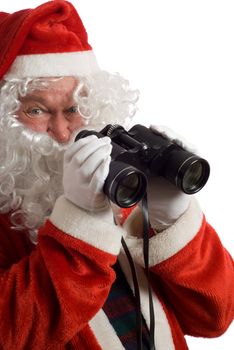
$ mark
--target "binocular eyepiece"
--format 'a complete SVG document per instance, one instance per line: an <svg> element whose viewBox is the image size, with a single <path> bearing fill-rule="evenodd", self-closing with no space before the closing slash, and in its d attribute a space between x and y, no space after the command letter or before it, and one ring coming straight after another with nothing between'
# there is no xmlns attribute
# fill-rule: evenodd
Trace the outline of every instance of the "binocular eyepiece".
<svg viewBox="0 0 234 350"><path fill-rule="evenodd" d="M201 190L206 183L209 177L210 171L209 163L204 159L186 150L157 131L138 124L134 126L127 132L122 126L109 124L99 132L88 130L81 131L76 137L75 141L89 135L95 135L99 137L109 136L112 141L112 149L109 173L104 185L104 192L112 202L123 208L131 207L141 200L145 193L147 186L147 177L154 176L162 176L176 186L185 193L189 194L193 194Z"/></svg>

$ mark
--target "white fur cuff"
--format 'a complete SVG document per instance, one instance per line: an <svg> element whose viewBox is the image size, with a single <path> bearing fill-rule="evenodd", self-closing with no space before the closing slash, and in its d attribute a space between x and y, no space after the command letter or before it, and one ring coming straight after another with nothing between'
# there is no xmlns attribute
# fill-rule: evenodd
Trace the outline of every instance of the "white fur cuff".
<svg viewBox="0 0 234 350"><path fill-rule="evenodd" d="M182 249L195 237L199 230L201 226L203 218L203 214L195 198L193 198L190 203L190 205L186 212L178 219L174 225L150 238L149 259L149 266L153 266L169 258L178 252ZM144 266L143 251L143 240L127 235L125 239L132 255L134 259L134 261L138 262L141 266ZM128 219L124 226L127 230ZM133 217L128 218L132 221Z"/></svg>
<svg viewBox="0 0 234 350"><path fill-rule="evenodd" d="M110 254L118 255L121 245L121 239L123 232L122 228L114 224L113 217L111 210L107 212L99 212L91 213L81 209L74 205L63 196L60 196L57 200L50 218L50 221L59 229L65 233L68 234Z"/></svg>

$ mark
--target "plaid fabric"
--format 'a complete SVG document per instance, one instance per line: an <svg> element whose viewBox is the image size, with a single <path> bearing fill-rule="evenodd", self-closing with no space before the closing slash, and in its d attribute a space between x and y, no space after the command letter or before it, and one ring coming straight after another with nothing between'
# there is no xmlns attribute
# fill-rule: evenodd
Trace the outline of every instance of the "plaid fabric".
<svg viewBox="0 0 234 350"><path fill-rule="evenodd" d="M114 267L116 274L116 279L112 287L107 300L103 308L104 311L117 334L126 350L137 350L136 321L136 314L135 307L134 296L130 288L120 267L118 262ZM143 350L149 350L149 333L145 322L142 317L143 327L143 332L142 336L143 342Z"/></svg>

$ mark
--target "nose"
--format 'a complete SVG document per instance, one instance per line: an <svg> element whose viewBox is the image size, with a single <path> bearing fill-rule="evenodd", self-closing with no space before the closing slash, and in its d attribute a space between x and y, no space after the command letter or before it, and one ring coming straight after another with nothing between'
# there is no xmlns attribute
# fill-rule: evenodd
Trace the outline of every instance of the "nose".
<svg viewBox="0 0 234 350"><path fill-rule="evenodd" d="M47 133L58 142L61 143L65 143L69 141L71 134L71 132L69 128L69 122L63 114L64 113L57 113L56 115L52 115L48 123Z"/></svg>

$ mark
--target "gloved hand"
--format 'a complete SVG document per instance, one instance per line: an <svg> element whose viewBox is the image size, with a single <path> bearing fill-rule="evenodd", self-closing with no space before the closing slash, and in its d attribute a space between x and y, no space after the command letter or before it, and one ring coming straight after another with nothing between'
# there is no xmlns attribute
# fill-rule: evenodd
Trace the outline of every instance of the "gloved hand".
<svg viewBox="0 0 234 350"><path fill-rule="evenodd" d="M191 199L191 195L187 195L167 180L161 177L150 177L148 180L147 192L148 204L149 220L152 228L159 232L166 229L176 222L176 221L187 209L189 205ZM150 128L154 129L175 142L190 152L194 152L194 148L190 145L181 137L176 134L170 129L160 126L150 126Z"/></svg>
<svg viewBox="0 0 234 350"><path fill-rule="evenodd" d="M109 171L109 167L111 159L110 155L112 150L111 139L108 137L98 138L94 135L90 135L77 141L65 151L64 158L63 183L65 197L74 204L89 211L101 211L107 209L109 206L109 202L103 191L103 186Z"/></svg>
<svg viewBox="0 0 234 350"><path fill-rule="evenodd" d="M166 137L170 140L171 140L175 143L183 148L188 151L191 152L198 154L198 150L195 148L193 144L192 144L182 136L178 134L170 128L164 125L150 125L150 129L155 130L165 137Z"/></svg>
<svg viewBox="0 0 234 350"><path fill-rule="evenodd" d="M191 200L191 196L184 193L174 185L168 181L161 177L151 177L148 181L147 192L149 219L152 228L159 232L166 229L172 225L187 209Z"/></svg>

